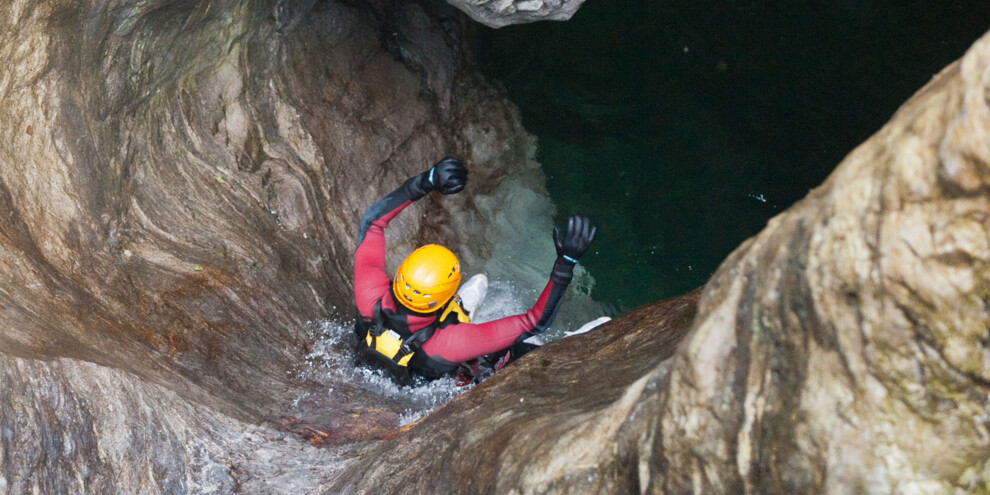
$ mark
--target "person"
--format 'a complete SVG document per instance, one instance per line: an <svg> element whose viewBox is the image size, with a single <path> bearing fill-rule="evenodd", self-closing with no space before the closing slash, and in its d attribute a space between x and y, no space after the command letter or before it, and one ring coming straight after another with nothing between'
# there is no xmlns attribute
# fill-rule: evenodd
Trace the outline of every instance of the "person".
<svg viewBox="0 0 990 495"><path fill-rule="evenodd" d="M410 204L435 190L446 195L460 193L467 185L468 171L461 161L447 156L424 172L408 179L397 189L368 207L360 222L355 255L354 280L355 300L358 312L355 327L357 353L364 360L383 364L399 381L408 381L410 373L432 379L453 374L461 364L488 357L496 370L532 348L522 341L546 330L554 320L576 264L594 240L597 230L585 216L571 216L564 233L554 226L553 235L557 255L547 284L535 303L527 312L479 324L473 323L456 296L461 278L461 268L456 255L443 246L432 244L415 249L401 264L391 280L385 268L385 230L393 219Z"/></svg>

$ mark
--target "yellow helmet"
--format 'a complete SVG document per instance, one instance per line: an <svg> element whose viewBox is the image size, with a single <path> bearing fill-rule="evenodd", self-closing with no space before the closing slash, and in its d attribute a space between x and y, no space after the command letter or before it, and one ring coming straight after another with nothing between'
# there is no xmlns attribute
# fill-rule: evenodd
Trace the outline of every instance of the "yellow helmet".
<svg viewBox="0 0 990 495"><path fill-rule="evenodd" d="M431 244L416 249L404 260L398 269L393 284L393 290L397 300L406 307L416 312L425 313L437 310L450 300L459 287L461 275L457 258L451 251L442 246Z"/></svg>

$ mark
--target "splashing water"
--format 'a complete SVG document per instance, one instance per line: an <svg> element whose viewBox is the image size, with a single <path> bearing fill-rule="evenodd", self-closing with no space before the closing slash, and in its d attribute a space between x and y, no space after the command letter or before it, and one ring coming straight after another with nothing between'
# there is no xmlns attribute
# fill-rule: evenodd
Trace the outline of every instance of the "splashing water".
<svg viewBox="0 0 990 495"><path fill-rule="evenodd" d="M535 289L519 289L509 282L498 280L490 283L487 295L475 314L474 323L483 323L507 316L523 313L529 309L539 295Z"/></svg>
<svg viewBox="0 0 990 495"><path fill-rule="evenodd" d="M399 418L399 426L407 425L425 416L441 405L470 389L472 385L458 385L453 377L431 380L417 377L411 386L398 385L382 370L368 365L355 365L352 346L353 334L353 321L329 320L313 324L313 349L305 358L307 366L300 374L303 378L315 379L327 383L350 383L373 395L398 400L405 408ZM493 281L489 287L488 294L475 315L474 322L481 323L527 311L538 295L535 290L520 290L507 281ZM328 389L329 400L334 400L335 390L331 385Z"/></svg>
<svg viewBox="0 0 990 495"><path fill-rule="evenodd" d="M437 407L470 388L470 386L458 387L452 377L430 381L416 377L412 386L405 386L395 383L383 370L365 365L355 365L352 345L353 333L353 322L331 320L320 322L314 327L315 339L312 352L306 356L307 369L300 374L305 378L312 378L325 382L350 383L370 394L399 400L406 407L398 426L402 426L422 417ZM333 401L335 394L334 387L328 389L329 400Z"/></svg>
<svg viewBox="0 0 990 495"><path fill-rule="evenodd" d="M478 323L483 323L507 316L523 313L529 310L531 306L536 300L539 294L535 289L519 289L509 282L503 281L495 281L489 285L488 294L482 304L478 309L473 322ZM534 336L525 341L539 345L545 344L544 336Z"/></svg>

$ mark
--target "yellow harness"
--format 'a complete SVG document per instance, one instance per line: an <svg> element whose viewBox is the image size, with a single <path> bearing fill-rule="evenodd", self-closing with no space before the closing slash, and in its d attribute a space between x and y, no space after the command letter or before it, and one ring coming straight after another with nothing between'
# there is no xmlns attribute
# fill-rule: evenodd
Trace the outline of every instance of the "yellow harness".
<svg viewBox="0 0 990 495"><path fill-rule="evenodd" d="M398 356L406 339L402 339L401 335L393 330L387 329L382 333L377 336L373 334L375 328L371 328L368 332L365 340L368 347L400 366L406 366L416 350ZM417 333L428 331L424 329Z"/></svg>
<svg viewBox="0 0 990 495"><path fill-rule="evenodd" d="M445 310L438 321L443 322L451 312L456 313L458 321L461 323L470 323L471 320L469 316L462 307L462 301L459 295L454 295L452 299L448 304Z"/></svg>
<svg viewBox="0 0 990 495"><path fill-rule="evenodd" d="M421 347L436 331L436 325L422 329L405 338L397 331L384 327L385 320L381 313L381 301L375 304L374 319L365 336L365 343L369 349L382 356L400 367L407 367L410 360ZM455 313L459 322L468 324L471 320L462 307L460 297L455 295L442 314L438 322L444 321L450 313Z"/></svg>

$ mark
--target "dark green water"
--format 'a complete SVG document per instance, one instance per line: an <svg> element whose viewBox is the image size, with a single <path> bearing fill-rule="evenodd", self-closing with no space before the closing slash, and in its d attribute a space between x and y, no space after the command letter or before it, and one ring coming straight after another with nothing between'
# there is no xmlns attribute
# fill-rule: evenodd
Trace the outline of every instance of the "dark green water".
<svg viewBox="0 0 990 495"><path fill-rule="evenodd" d="M512 26L498 30L480 28L477 59L489 76L502 82L522 113L524 124L539 140L538 158L547 170L549 191L559 208L558 225L571 213L586 214L599 224L599 239L583 262L597 280L593 296L620 310L687 291L705 283L721 262L738 244L761 230L769 218L787 208L821 183L847 153L881 127L905 100L945 66L955 60L990 27L990 1L728 1L588 0L571 21Z"/></svg>

